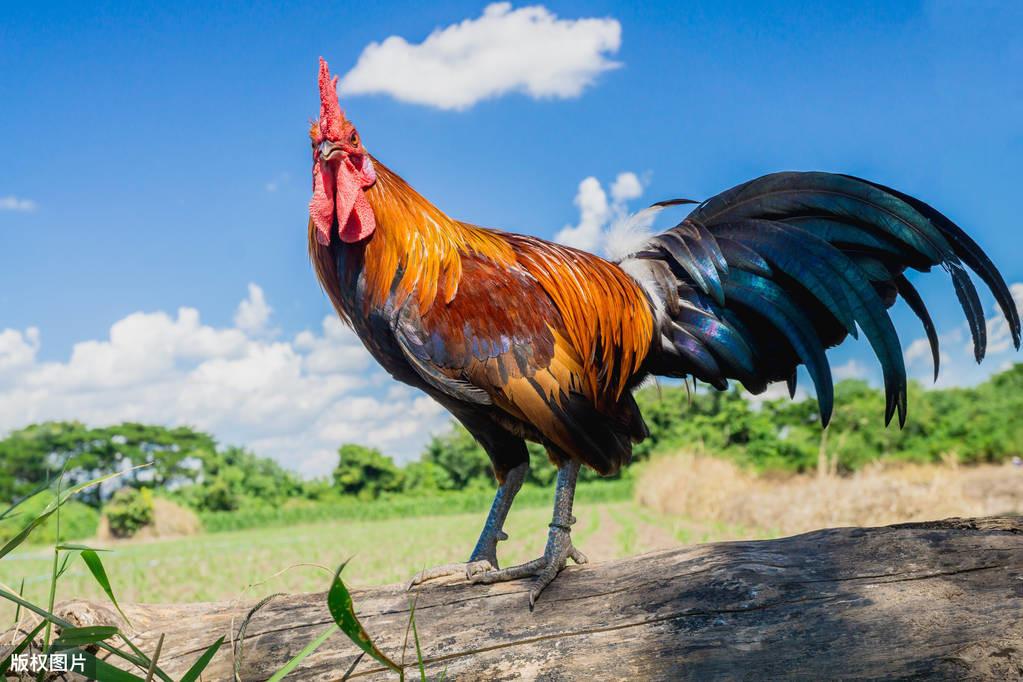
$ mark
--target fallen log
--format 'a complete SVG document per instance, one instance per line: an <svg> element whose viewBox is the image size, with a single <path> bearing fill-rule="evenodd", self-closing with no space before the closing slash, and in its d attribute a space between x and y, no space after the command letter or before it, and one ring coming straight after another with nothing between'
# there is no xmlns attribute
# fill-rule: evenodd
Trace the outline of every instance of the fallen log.
<svg viewBox="0 0 1023 682"><path fill-rule="evenodd" d="M401 660L409 617L410 596L417 599L416 618L428 679L480 680L527 679L833 679L838 678L1023 679L1023 517L994 517L905 524L878 528L835 528L777 540L718 543L662 551L612 562L567 568L529 612L526 581L487 586L455 582L427 585L410 594L398 585L353 591L357 613L378 646L395 660ZM265 680L332 623L324 594L281 595L255 611L240 637L238 631L254 603L220 603L126 606L137 646L151 654L161 634L166 635L159 663L173 676L180 676L212 641L224 634L228 641L202 677L206 680L231 680L236 667L241 680ZM358 650L339 630L287 679L337 681L355 660ZM69 602L60 607L61 615L81 625L123 623L112 608L97 603ZM350 679L397 679L367 655L356 666ZM411 638L405 657L411 679L419 679Z"/></svg>

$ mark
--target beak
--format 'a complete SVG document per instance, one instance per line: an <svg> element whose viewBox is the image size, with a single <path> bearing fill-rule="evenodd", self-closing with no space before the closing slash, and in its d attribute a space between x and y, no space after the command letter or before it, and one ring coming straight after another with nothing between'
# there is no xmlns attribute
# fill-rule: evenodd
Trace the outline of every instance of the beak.
<svg viewBox="0 0 1023 682"><path fill-rule="evenodd" d="M326 140L325 140L319 144L320 158L323 161L329 161L335 158L342 158L346 153L340 144Z"/></svg>

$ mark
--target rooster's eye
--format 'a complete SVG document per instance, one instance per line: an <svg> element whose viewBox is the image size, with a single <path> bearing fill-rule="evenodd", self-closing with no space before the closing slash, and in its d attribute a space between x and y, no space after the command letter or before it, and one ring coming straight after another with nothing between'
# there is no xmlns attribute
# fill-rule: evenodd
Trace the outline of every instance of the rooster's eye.
<svg viewBox="0 0 1023 682"><path fill-rule="evenodd" d="M353 132L350 137L349 141L352 146L358 146L358 134L355 132Z"/></svg>

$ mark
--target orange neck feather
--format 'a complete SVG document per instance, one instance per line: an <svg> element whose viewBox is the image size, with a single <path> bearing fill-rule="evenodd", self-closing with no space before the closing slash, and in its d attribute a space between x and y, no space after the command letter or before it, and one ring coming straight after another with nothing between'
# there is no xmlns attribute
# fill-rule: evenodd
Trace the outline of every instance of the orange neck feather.
<svg viewBox="0 0 1023 682"><path fill-rule="evenodd" d="M378 181L365 192L376 217L376 230L365 246L365 259L366 307L382 306L390 295L396 274L400 272L401 277L395 292L395 304L400 305L411 295L415 295L421 311L425 313L439 295L445 303L454 299L462 273L461 254L474 252L504 266L513 265L517 257L500 233L453 220L416 191L398 175L373 157ZM337 269L330 248L321 246L316 240L313 226L310 221L309 243L310 257L319 280L341 317L347 321L348 315L342 306Z"/></svg>
<svg viewBox="0 0 1023 682"><path fill-rule="evenodd" d="M389 295L397 272L401 272L401 278L395 291L395 306L402 304L409 295L415 295L421 312L426 313L438 295L445 304L455 297L462 272L461 254L474 252L502 265L509 266L515 262L515 256L509 244L497 233L453 220L416 191L398 175L374 159L378 180L366 193L376 217L377 229L366 247L366 291L369 305L382 305Z"/></svg>

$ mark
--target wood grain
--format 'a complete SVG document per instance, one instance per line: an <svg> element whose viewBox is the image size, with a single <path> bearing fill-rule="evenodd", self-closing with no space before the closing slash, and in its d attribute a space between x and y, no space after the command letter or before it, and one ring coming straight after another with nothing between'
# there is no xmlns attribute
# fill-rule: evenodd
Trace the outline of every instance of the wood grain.
<svg viewBox="0 0 1023 682"><path fill-rule="evenodd" d="M381 649L400 660L411 597L418 597L416 615L429 677L460 680L689 679L834 679L838 678L1023 679L1023 519L1016 516L906 524L879 528L838 528L773 540L710 544L663 551L618 561L569 568L544 592L533 613L528 610L526 582L487 586L457 582L428 585L413 594L396 585L353 592L360 618ZM237 653L240 680L264 680L331 623L323 593L279 596L255 612L234 652L226 645L203 678L230 681ZM136 644L150 652L163 632L166 636L160 663L172 675L181 675L211 642L223 634L233 641L253 603L130 605L125 609L133 623ZM337 681L355 658L356 648L339 631L288 679ZM105 605L69 601L59 613L80 624L118 623L120 618ZM397 679L366 656L355 669L353 680ZM418 679L412 647L406 654L411 679Z"/></svg>

